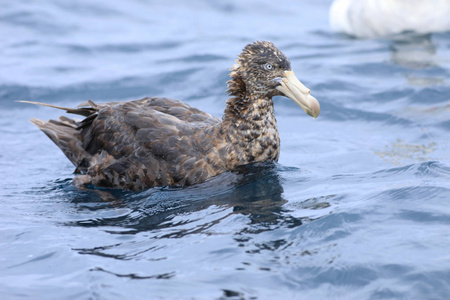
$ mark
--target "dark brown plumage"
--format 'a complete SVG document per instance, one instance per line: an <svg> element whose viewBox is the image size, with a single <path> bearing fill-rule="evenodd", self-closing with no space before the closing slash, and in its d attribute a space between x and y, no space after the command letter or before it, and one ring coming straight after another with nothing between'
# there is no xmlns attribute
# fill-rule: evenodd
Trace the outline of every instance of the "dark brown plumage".
<svg viewBox="0 0 450 300"><path fill-rule="evenodd" d="M272 97L278 95L283 95L292 99L313 117L317 117L320 109L317 101L310 95L310 91L300 83L291 70L290 61L270 42L255 42L245 47L231 70L228 91L231 97L227 102L225 112L221 120L177 100L165 98L144 98L140 100L99 104L89 101L78 108L67 108L29 101L25 102L53 107L87 117L80 122L61 116L59 121L51 120L47 122L35 119L30 120L39 128L58 146L82 174L74 178L75 185L82 187L89 183L97 186L137 190L157 186L186 186L202 182L223 172L254 162L277 161L280 153L280 141L275 118Z"/></svg>

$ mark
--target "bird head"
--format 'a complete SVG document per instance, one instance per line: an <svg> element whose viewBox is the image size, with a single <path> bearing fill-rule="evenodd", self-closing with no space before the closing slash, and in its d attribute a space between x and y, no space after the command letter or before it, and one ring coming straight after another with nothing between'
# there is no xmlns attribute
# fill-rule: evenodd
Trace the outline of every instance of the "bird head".
<svg viewBox="0 0 450 300"><path fill-rule="evenodd" d="M228 82L228 92L232 95L243 97L247 94L257 95L263 98L271 98L278 95L288 97L301 107L307 114L315 118L320 114L320 106L318 101L310 95L310 90L303 85L297 78L291 67L290 61L272 42L262 41L258 41L253 43L246 45L236 61L237 63L231 70L230 76L233 79Z"/></svg>

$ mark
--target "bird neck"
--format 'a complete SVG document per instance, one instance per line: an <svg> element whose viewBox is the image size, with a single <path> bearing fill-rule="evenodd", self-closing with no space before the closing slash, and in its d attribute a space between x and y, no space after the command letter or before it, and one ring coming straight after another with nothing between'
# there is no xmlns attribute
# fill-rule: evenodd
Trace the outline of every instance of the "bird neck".
<svg viewBox="0 0 450 300"><path fill-rule="evenodd" d="M221 131L225 140L228 145L232 145L228 154L236 165L241 165L254 162L277 161L279 156L279 146L280 142L274 110L272 98L259 95L243 95L228 99L221 126Z"/></svg>

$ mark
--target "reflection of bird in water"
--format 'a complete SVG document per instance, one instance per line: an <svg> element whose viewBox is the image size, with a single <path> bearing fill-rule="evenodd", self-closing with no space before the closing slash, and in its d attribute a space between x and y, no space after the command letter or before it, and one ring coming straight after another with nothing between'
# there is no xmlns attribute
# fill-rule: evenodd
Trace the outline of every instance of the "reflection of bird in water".
<svg viewBox="0 0 450 300"><path fill-rule="evenodd" d="M79 222L70 222L66 225L88 226L122 226L127 228L132 232L146 231L168 227L175 228L169 235L177 237L197 232L207 232L210 227L233 214L239 214L247 216L253 224L258 224L263 231L267 226L283 222L295 222L301 224L301 220L294 220L282 206L287 202L283 197L283 188L280 181L280 177L276 165L267 163L239 167L235 172L226 172L205 183L185 188L167 188L147 190L136 194L121 190L99 191L109 193L110 204L124 205L131 209L129 214L108 216L107 218L99 218L98 214L94 220L83 220ZM177 231L178 225L170 220L177 216L183 216L207 209L209 207L215 207L228 210L225 214L220 214L210 218L206 218L205 223L200 224L198 230L186 231L183 226ZM94 201L85 196L75 192L73 201L83 203ZM103 209L103 205L98 207L99 211ZM196 221L188 218L186 222ZM91 192L98 192L98 189Z"/></svg>
<svg viewBox="0 0 450 300"><path fill-rule="evenodd" d="M434 66L438 63L438 58L436 54L436 47L433 43L429 35L404 34L395 37L392 42L391 47L391 59L395 64L409 68L420 69L428 68Z"/></svg>
<svg viewBox="0 0 450 300"><path fill-rule="evenodd" d="M99 201L98 196L109 205L121 207L125 206L129 209L127 213L112 214L107 213L104 218L95 213L95 219L85 219L74 222L69 222L65 225L86 227L99 226L126 227L130 233L168 228L172 228L168 234L159 237L179 237L190 234L199 233L211 233L210 228L233 215L243 215L247 217L250 223L238 235L250 232L270 230L275 226L282 225L290 227L300 226L304 222L309 222L328 214L328 208L336 195L326 195L302 198L297 201L287 201L284 196L283 179L282 173L287 171L277 164L269 163L260 163L240 167L234 172L225 172L204 183L184 188L159 188L146 190L138 193L124 190L103 190L99 189L89 190L84 193L70 193L71 201L80 204L84 203L95 204L88 209L103 211L105 202ZM206 218L198 218L194 217L198 211L210 216ZM290 167L288 172L301 172ZM197 224L194 226L184 226L188 223ZM186 221L180 222L180 217ZM224 213L211 213L211 211ZM322 214L320 209L325 209ZM120 230L121 235L125 231Z"/></svg>
<svg viewBox="0 0 450 300"><path fill-rule="evenodd" d="M254 42L244 48L230 74L231 78L228 83L228 91L231 97L227 102L222 120L179 101L165 98L146 98L134 101L97 104L90 101L81 108L67 108L32 102L65 110L70 113L82 115L87 118L79 122L65 117L47 122L35 119L31 121L52 139L83 175L76 176L74 180L76 185L82 187L88 184L112 188L139 189L168 185L185 186L199 183L226 171L233 170L240 166L256 162L277 161L280 153L279 137L274 112L272 97L278 95L289 97L314 118L318 116L320 110L318 101L310 95L310 91L296 77L291 68L289 59L271 42Z"/></svg>
<svg viewBox="0 0 450 300"><path fill-rule="evenodd" d="M442 32L450 30L450 0L335 0L330 9L330 25L334 31L340 32L360 38L373 38L398 34L403 32L410 31L420 34L426 34L436 32Z"/></svg>

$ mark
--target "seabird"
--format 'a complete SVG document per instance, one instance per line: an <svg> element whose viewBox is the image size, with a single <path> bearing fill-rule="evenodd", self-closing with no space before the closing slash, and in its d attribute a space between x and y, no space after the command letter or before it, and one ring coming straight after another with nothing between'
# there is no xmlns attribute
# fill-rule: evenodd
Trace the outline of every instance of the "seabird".
<svg viewBox="0 0 450 300"><path fill-rule="evenodd" d="M161 97L147 97L139 100L98 104L90 100L73 109L38 102L21 101L64 110L69 113L85 116L80 122L63 116L56 120L44 121L36 119L30 120L56 144L76 167L79 174L74 177L74 184L81 189L89 185L102 187L138 190L159 186L186 186L200 183L223 172L236 170L238 167L252 163L277 161L280 153L280 140L275 117L272 97L279 95L288 97L300 106L307 114L315 118L319 115L320 109L318 101L310 95L310 90L299 81L292 70L290 61L273 43L265 41L257 41L246 46L236 60L237 64L232 67L228 84L228 98L222 120L180 101Z"/></svg>
<svg viewBox="0 0 450 300"><path fill-rule="evenodd" d="M330 23L331 27L334 31L343 33L360 38L374 38L398 34L407 31L411 31L420 34L427 34L435 32L442 32L450 30L450 0L335 0L330 8Z"/></svg>

